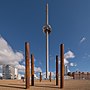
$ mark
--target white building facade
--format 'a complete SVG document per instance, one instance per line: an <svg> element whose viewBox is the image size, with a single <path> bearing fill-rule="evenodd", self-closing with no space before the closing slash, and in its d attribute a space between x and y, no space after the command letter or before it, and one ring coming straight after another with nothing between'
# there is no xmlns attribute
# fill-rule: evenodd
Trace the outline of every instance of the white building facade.
<svg viewBox="0 0 90 90"><path fill-rule="evenodd" d="M18 69L16 68L12 65L3 65L3 79L17 79L18 77Z"/></svg>

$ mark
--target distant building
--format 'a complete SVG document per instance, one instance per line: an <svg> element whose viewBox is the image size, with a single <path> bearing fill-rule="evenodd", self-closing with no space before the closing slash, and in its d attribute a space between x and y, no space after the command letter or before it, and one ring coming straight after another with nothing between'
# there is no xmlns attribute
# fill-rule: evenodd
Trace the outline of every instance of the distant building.
<svg viewBox="0 0 90 90"><path fill-rule="evenodd" d="M18 69L16 67L15 70L14 79L18 79Z"/></svg>
<svg viewBox="0 0 90 90"><path fill-rule="evenodd" d="M64 65L64 75L67 75L68 73L68 66L66 65Z"/></svg>
<svg viewBox="0 0 90 90"><path fill-rule="evenodd" d="M18 80L22 79L21 75L19 73L17 78Z"/></svg>
<svg viewBox="0 0 90 90"><path fill-rule="evenodd" d="M18 72L17 68L16 68L12 65L3 65L3 79L17 79L18 77Z"/></svg>

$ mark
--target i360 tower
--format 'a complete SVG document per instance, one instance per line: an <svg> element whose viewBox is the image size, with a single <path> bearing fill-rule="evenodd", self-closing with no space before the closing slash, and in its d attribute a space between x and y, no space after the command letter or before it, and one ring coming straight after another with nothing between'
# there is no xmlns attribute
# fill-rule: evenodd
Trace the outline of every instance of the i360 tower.
<svg viewBox="0 0 90 90"><path fill-rule="evenodd" d="M43 31L46 35L46 79L50 78L49 77L48 73L49 71L49 40L48 40L50 32L51 32L51 27L48 22L48 2L46 5L46 23L43 27Z"/></svg>

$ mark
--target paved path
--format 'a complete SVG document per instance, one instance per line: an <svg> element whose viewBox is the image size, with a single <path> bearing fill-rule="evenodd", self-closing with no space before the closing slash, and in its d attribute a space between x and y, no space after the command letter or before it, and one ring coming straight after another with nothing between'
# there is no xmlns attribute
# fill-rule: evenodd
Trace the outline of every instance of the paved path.
<svg viewBox="0 0 90 90"><path fill-rule="evenodd" d="M55 81L53 80L52 82L45 80L41 81L43 82L35 81L35 86L30 86L30 89L27 90L90 90L90 80L65 80L65 84L64 89L60 89L60 85L56 86L55 85ZM26 90L25 87L25 83L22 82L24 81L18 80L0 80L0 90Z"/></svg>

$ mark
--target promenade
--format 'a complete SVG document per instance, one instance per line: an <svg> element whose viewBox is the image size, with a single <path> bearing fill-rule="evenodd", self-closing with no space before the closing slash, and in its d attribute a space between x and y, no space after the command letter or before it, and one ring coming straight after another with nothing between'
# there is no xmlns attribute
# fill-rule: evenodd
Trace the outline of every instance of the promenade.
<svg viewBox="0 0 90 90"><path fill-rule="evenodd" d="M30 86L30 89L26 89L29 90L90 90L90 80L65 80L64 84L65 83L64 89L60 89L60 83L57 87L55 84L55 80L51 80L53 81L51 82L47 80L42 80L44 81L40 82L37 80L35 80L35 86ZM0 80L0 90L26 90L25 87L25 82L24 82L21 80Z"/></svg>

